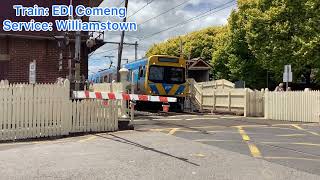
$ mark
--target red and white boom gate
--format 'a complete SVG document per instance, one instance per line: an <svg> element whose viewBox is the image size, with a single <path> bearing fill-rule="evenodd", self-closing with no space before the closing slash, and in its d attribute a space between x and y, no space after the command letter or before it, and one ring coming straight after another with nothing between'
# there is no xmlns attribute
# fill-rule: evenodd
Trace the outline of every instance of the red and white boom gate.
<svg viewBox="0 0 320 180"><path fill-rule="evenodd" d="M100 92L80 91L74 91L73 94L73 98L76 99L88 99L107 100L119 100L130 101L131 113L131 123L133 123L134 111L134 106L136 101L143 101L156 102L160 102L164 103L164 107L165 111L167 111L169 107L168 106L169 103L172 103L177 102L177 98L171 97L156 96L142 95L135 94L117 93Z"/></svg>
<svg viewBox="0 0 320 180"><path fill-rule="evenodd" d="M157 102L170 103L177 102L177 98L169 97L158 96L140 95L136 94L116 93L99 92L81 91L74 91L73 94L74 99L89 99L108 100L117 100L136 101L142 101Z"/></svg>

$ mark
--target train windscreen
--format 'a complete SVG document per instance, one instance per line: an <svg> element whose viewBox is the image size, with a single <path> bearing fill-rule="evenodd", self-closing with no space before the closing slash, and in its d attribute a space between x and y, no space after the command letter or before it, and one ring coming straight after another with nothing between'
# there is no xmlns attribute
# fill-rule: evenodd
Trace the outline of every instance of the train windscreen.
<svg viewBox="0 0 320 180"><path fill-rule="evenodd" d="M176 84L180 84L185 82L185 69L183 68L177 67L173 67L155 66L151 66L149 72L149 80L156 83L161 83Z"/></svg>

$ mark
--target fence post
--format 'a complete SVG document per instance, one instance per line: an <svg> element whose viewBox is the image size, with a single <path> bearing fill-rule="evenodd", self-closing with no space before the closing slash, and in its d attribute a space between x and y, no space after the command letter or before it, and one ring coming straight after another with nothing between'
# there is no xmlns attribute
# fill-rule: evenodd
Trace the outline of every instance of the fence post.
<svg viewBox="0 0 320 180"><path fill-rule="evenodd" d="M264 98L264 118L267 119L269 118L269 90L267 89L265 89Z"/></svg>
<svg viewBox="0 0 320 180"><path fill-rule="evenodd" d="M112 94L113 90L113 82L112 82L108 85L110 85L110 91Z"/></svg>
<svg viewBox="0 0 320 180"><path fill-rule="evenodd" d="M71 133L72 119L72 102L70 100L70 81L67 79L66 78L63 82L64 89L64 93L63 98L67 98L62 102L66 103L66 109L63 109L63 112L67 114L64 115L64 121L67 121L62 124L66 127L62 127L64 131L64 135L69 135L70 131Z"/></svg>
<svg viewBox="0 0 320 180"><path fill-rule="evenodd" d="M202 82L201 86L200 99L201 97L200 106L200 110L202 113L203 109L203 84Z"/></svg>
<svg viewBox="0 0 320 180"><path fill-rule="evenodd" d="M228 110L230 113L231 109L231 92L229 89L228 94Z"/></svg>
<svg viewBox="0 0 320 180"><path fill-rule="evenodd" d="M136 102L131 101L130 104L130 111L131 109L130 114L130 124L133 125L134 121L134 109L135 105L134 103ZM133 96L134 92L134 74L132 71L131 76L131 93Z"/></svg>
<svg viewBox="0 0 320 180"><path fill-rule="evenodd" d="M129 72L129 70L125 68L121 68L123 69L120 69L119 74L120 72L121 85L122 85L121 89L121 93L126 93L126 86L129 84L127 79ZM121 115L123 118L127 118L126 109L126 102L125 100L121 100Z"/></svg>
<svg viewBox="0 0 320 180"><path fill-rule="evenodd" d="M257 96L257 92L255 89L253 93L249 93L249 99L250 109L249 109L251 116L257 116L258 112L257 114L258 106Z"/></svg>
<svg viewBox="0 0 320 180"><path fill-rule="evenodd" d="M265 93L264 89L261 89L261 93L259 95L259 104L260 106L259 111L259 115L260 117L264 117L264 105L265 97L264 99Z"/></svg>
<svg viewBox="0 0 320 180"><path fill-rule="evenodd" d="M246 87L245 91L244 100L244 117L248 117L249 113L248 115L249 104L251 103L248 103L248 90Z"/></svg>
<svg viewBox="0 0 320 180"><path fill-rule="evenodd" d="M216 93L217 92L213 91L213 109L215 112L216 108Z"/></svg>
<svg viewBox="0 0 320 180"><path fill-rule="evenodd" d="M318 117L318 122L320 126L320 91L316 91L313 93L319 96L317 96L318 98L318 104L317 102L314 108L317 110L319 110L315 112L318 114L316 114Z"/></svg>
<svg viewBox="0 0 320 180"><path fill-rule="evenodd" d="M192 99L193 98L195 98L194 88L194 84L193 81L189 80L188 82L189 92L188 96L187 96L189 100L188 103L189 101L189 107L191 112L193 112Z"/></svg>

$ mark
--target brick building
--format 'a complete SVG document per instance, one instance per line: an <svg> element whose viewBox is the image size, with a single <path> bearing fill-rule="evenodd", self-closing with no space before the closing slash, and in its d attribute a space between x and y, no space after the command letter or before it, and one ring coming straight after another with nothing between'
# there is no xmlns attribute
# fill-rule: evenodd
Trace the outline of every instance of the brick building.
<svg viewBox="0 0 320 180"><path fill-rule="evenodd" d="M10 82L28 82L29 78L29 63L35 60L37 65L36 74L37 83L53 83L59 76L64 78L69 74L68 65L68 60L63 60L63 70L59 72L59 52L58 43L54 36L57 35L61 35L57 32L4 32L2 29L2 23L5 19L9 19L12 21L19 21L26 22L34 19L37 21L46 21L53 22L57 19L53 17L16 17L15 12L12 6L16 4L20 4L25 6L30 7L36 4L39 6L50 7L54 4L62 4L69 5L71 0L52 0L48 1L30 0L27 1L23 0L1 0L0 13L0 23L1 21L0 29L0 79L6 79ZM88 55L90 51L85 44L86 37L89 33L82 33L83 41L81 51L81 70L80 74L86 77L88 76ZM80 4L87 6L98 6L103 0L74 0L74 6ZM72 38L70 41L70 50L64 50L64 57L68 57L70 53L74 58L74 44ZM88 18L85 18L84 21L88 21Z"/></svg>

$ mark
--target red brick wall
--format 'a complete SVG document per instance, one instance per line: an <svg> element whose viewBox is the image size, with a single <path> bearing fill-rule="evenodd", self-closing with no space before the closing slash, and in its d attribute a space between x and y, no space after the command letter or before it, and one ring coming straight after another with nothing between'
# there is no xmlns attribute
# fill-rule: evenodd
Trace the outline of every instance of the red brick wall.
<svg viewBox="0 0 320 180"><path fill-rule="evenodd" d="M4 61L0 60L0 80L7 79L8 71L8 61ZM7 43L6 39L0 39L0 55L3 54L8 54L8 50Z"/></svg>
<svg viewBox="0 0 320 180"><path fill-rule="evenodd" d="M35 40L19 38L12 38L0 39L0 42L6 42L8 39L8 43L10 59L8 63L8 77L9 82L28 82L29 78L29 63L36 59L37 65L36 74L38 83L53 83L59 77L65 78L69 74L68 65L68 60L63 60L63 71L58 72L58 66L59 52L57 46L57 42L50 40ZM83 45L82 51L81 74L87 77L88 69L88 64L86 56L86 51ZM72 58L74 55L74 44L71 44L71 52ZM65 59L69 56L66 50L64 54ZM0 51L2 52L4 48L2 45Z"/></svg>
<svg viewBox="0 0 320 180"><path fill-rule="evenodd" d="M0 63L0 69L7 69L7 77L10 82L28 82L29 68L29 63L35 59L37 62L37 82L42 83L52 83L59 77L66 77L69 73L68 68L68 61L64 60L62 73L58 71L58 50L56 41L46 40L33 40L26 38L17 38L12 36L4 38L0 38L0 53L10 54L10 61L2 63ZM7 34L2 29L2 21L8 18L14 21L29 21L30 19L34 19L38 21L53 21L57 18L51 17L15 17L15 13L12 6L16 4L21 4L25 6L30 6L37 4L40 6L45 6L49 7L53 4L69 4L70 0L52 0L48 1L30 0L1 0L0 11L0 34ZM88 63L87 50L83 44L82 51L81 73L87 77L88 71ZM74 5L82 4L86 6L96 6L102 2L102 0L73 0ZM51 37L55 33L49 32L8 32L11 34L45 36ZM74 55L74 45L71 45L72 49L72 58ZM66 52L63 57L69 57ZM83 19L87 21L87 18Z"/></svg>

